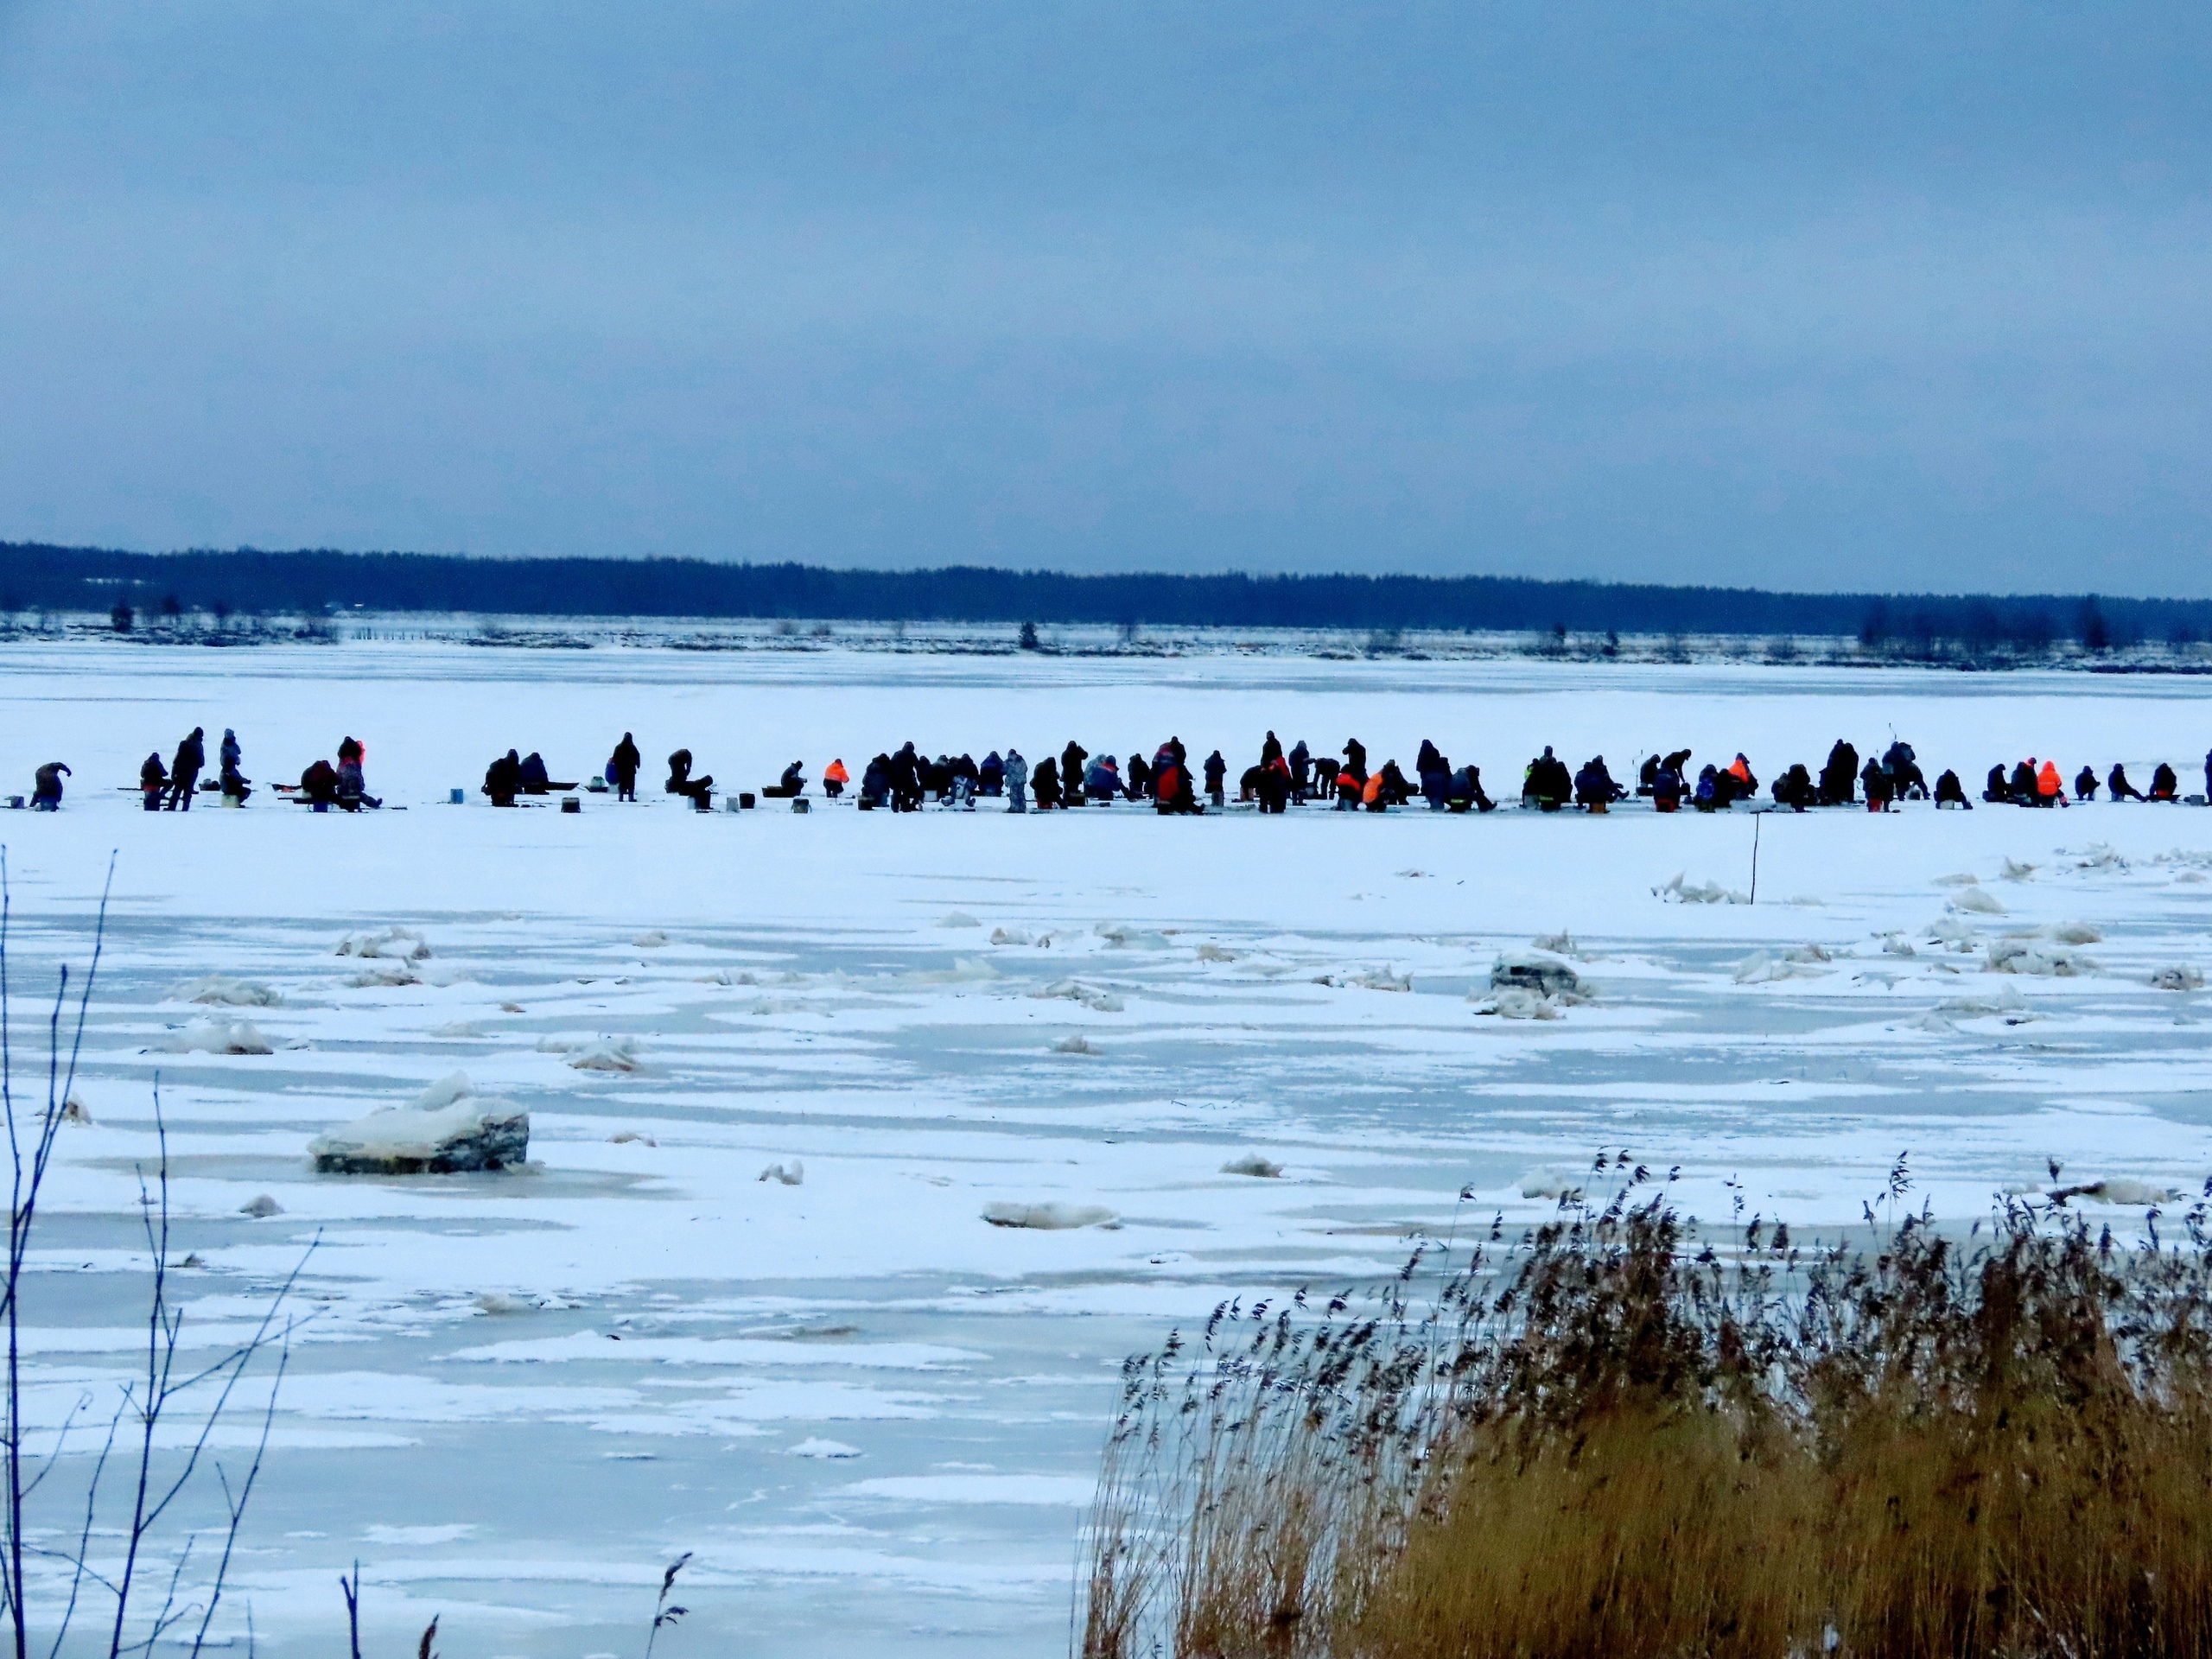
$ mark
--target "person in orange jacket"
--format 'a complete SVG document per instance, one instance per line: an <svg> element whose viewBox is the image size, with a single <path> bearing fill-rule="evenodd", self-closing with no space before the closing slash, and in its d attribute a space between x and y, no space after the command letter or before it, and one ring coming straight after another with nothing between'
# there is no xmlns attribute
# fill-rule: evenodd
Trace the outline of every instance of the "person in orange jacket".
<svg viewBox="0 0 2212 1659"><path fill-rule="evenodd" d="M825 795L833 799L838 798L849 779L849 772L840 757L833 760L823 774L823 781Z"/></svg>
<svg viewBox="0 0 2212 1659"><path fill-rule="evenodd" d="M2044 760L2037 775L2037 804L2046 806L2066 804L2062 778L2054 760Z"/></svg>

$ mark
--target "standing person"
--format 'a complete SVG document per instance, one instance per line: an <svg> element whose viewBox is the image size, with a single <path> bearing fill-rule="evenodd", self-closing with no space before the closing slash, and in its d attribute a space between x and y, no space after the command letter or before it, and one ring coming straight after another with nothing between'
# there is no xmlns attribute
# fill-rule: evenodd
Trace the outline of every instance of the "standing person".
<svg viewBox="0 0 2212 1659"><path fill-rule="evenodd" d="M168 785L168 779L157 751L149 753L141 768L140 785L145 810L150 812L160 811Z"/></svg>
<svg viewBox="0 0 2212 1659"><path fill-rule="evenodd" d="M630 732L626 731L611 755L609 763L610 780L617 785L618 801L636 802L636 780L642 764L642 757Z"/></svg>
<svg viewBox="0 0 2212 1659"><path fill-rule="evenodd" d="M1356 739L1348 739L1344 746L1344 759L1342 771L1351 774L1363 789L1367 779L1366 752L1363 745Z"/></svg>
<svg viewBox="0 0 2212 1659"><path fill-rule="evenodd" d="M1009 747L1001 763L1001 782L1008 804L1007 809L1009 812L1021 813L1027 810L1027 791L1029 777L1028 763L1017 748Z"/></svg>
<svg viewBox="0 0 2212 1659"><path fill-rule="evenodd" d="M1058 767L1061 791L1061 804L1065 807L1080 807L1084 803L1084 780L1089 752L1071 738L1061 753Z"/></svg>
<svg viewBox="0 0 2212 1659"><path fill-rule="evenodd" d="M1307 743L1301 737L1287 754L1293 801L1302 805L1307 800L1312 756Z"/></svg>
<svg viewBox="0 0 2212 1659"><path fill-rule="evenodd" d="M170 767L170 791L164 810L188 810L199 773L205 763L203 728L196 727L179 745Z"/></svg>
<svg viewBox="0 0 2212 1659"><path fill-rule="evenodd" d="M1211 753L1205 764L1205 786L1211 803L1217 808L1224 805L1224 786L1226 762L1217 748Z"/></svg>
<svg viewBox="0 0 2212 1659"><path fill-rule="evenodd" d="M1270 729L1265 733L1261 750L1260 765L1263 769L1271 766L1277 760L1282 758L1284 751L1275 734Z"/></svg>
<svg viewBox="0 0 2212 1659"><path fill-rule="evenodd" d="M1047 810L1062 804L1061 781L1052 757L1049 753L1038 763L1032 775L1032 787L1037 808L1040 810Z"/></svg>

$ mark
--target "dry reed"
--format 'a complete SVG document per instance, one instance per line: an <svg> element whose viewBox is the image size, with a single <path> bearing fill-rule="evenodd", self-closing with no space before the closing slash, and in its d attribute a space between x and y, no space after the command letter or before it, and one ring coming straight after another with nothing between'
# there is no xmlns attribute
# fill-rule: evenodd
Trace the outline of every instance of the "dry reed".
<svg viewBox="0 0 2212 1659"><path fill-rule="evenodd" d="M1827 1653L1874 1659L2212 1658L2212 1229L2200 1203L2179 1237L2122 1244L2063 1207L2010 1203L1962 1237L1918 1215L1874 1226L1864 1247L1802 1247L1756 1219L1716 1248L1643 1185L1640 1166L1603 1211L1580 1205L1510 1244L1499 1231L1448 1272L1427 1250L1378 1292L1220 1307L1197 1344L1131 1360L1093 1511L1073 1639L1083 1659L1773 1659Z"/></svg>

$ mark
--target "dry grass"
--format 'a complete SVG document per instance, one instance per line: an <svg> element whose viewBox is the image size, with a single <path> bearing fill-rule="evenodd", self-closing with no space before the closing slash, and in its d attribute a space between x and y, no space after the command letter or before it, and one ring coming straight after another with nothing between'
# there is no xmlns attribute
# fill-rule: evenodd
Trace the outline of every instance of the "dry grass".
<svg viewBox="0 0 2212 1659"><path fill-rule="evenodd" d="M1090 1569L1075 1634L1083 1659L1274 1656L1338 1659L1773 1659L1831 1653L1878 1659L2212 1657L2212 1245L2201 1205L2180 1241L2121 1246L2070 1214L2011 1206L1962 1240L1915 1217L1872 1234L1866 1249L1801 1249L1756 1221L1719 1252L1632 1185L1604 1212L1576 1211L1509 1247L1497 1237L1449 1277L1426 1273L1420 1257L1379 1294L1218 1310L1200 1345L1132 1361L1090 1529Z"/></svg>

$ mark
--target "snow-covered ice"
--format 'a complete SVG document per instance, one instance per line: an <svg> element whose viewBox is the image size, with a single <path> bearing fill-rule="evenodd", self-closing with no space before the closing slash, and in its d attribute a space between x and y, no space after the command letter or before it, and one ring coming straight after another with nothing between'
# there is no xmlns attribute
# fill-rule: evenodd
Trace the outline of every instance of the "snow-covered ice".
<svg viewBox="0 0 2212 1659"><path fill-rule="evenodd" d="M1264 733L1408 764L1425 735L1506 798L1541 745L1628 773L1652 749L1816 766L1838 734L1878 752L1892 729L1967 780L2028 753L2201 775L2212 690L2183 678L1482 663L532 651L392 642L220 651L11 644L0 657L10 777L59 757L75 769L64 812L2 818L14 892L16 986L85 952L111 849L117 885L80 1090L95 1109L66 1126L30 1301L33 1409L54 1414L129 1363L156 1077L169 1129L180 1294L200 1341L238 1332L311 1240L299 1338L234 1594L271 1651L327 1651L343 1626L334 1575L359 1558L378 1648L410 1642L435 1611L448 1651L553 1656L637 1649L665 1563L695 1551L669 1653L1043 1655L1064 1649L1075 1535L1124 1355L1201 1319L1222 1295L1359 1283L1395 1268L1416 1240L1538 1218L1625 1150L1711 1224L1754 1211L1811 1231L1854 1224L1901 1154L1939 1215L1972 1217L1999 1191L2074 1191L2119 1229L2212 1175L2202 975L2212 901L2212 810L2142 805L1764 817L1753 893L1749 817L1290 813L860 814L846 804L698 816L665 797L494 811L474 791L489 759L514 744L587 777L626 728L654 760L683 745L728 789L891 747L1151 750L1170 734L1245 765ZM309 1143L465 1071L476 1094L530 1116L529 1164L493 1174L317 1175ZM391 810L318 817L259 794L244 811L141 812L137 765L195 725L237 728L255 779L289 778L351 733Z"/></svg>

